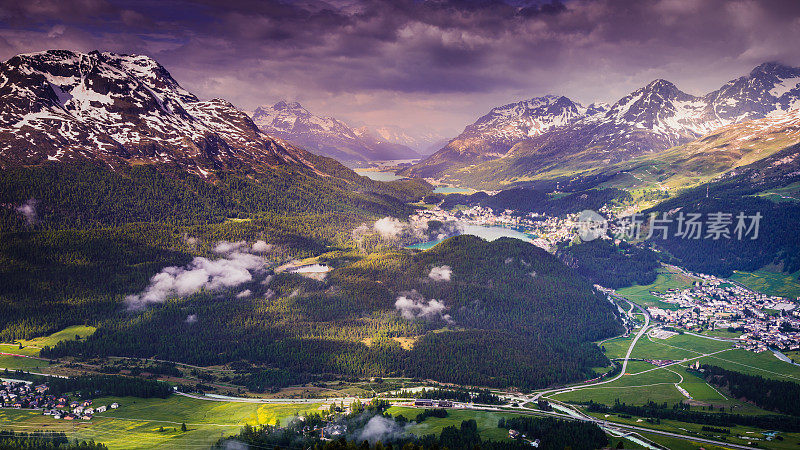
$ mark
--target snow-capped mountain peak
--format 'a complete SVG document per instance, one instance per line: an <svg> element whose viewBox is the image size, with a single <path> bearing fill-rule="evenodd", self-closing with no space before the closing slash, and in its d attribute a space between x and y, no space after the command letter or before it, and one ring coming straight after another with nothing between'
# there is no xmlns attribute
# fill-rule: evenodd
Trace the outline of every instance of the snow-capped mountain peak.
<svg viewBox="0 0 800 450"><path fill-rule="evenodd" d="M313 152L343 160L358 161L413 158L418 156L414 151L404 145L381 140L372 135L366 136L364 131L356 131L345 123L334 118L317 116L297 102L280 101L271 106L262 106L255 109L252 116L254 122L265 133L285 139Z"/></svg>
<svg viewBox="0 0 800 450"><path fill-rule="evenodd" d="M730 81L719 89L710 93L705 97L709 105L709 113L724 125L767 116L794 109L800 108L800 69L773 62L758 65L749 74Z"/></svg>
<svg viewBox="0 0 800 450"><path fill-rule="evenodd" d="M584 107L566 97L549 95L493 108L489 113L467 127L464 132L435 154L410 169L406 173L435 178L453 167L459 168L504 156L509 160L534 153L545 162L561 156L592 151L605 163L623 160L645 153L658 151L693 140L723 126L776 115L800 108L800 69L777 63L765 63L756 67L746 75L728 82L719 89L701 97L686 93L667 80L657 79L623 97L611 106L594 104Z"/></svg>
<svg viewBox="0 0 800 450"><path fill-rule="evenodd" d="M455 140L482 136L491 139L499 143L504 141L509 143L517 139L539 135L553 128L573 123L587 115L588 108L564 96L546 95L494 108L487 114L465 129L463 133ZM595 107L591 112L598 113L603 111Z"/></svg>
<svg viewBox="0 0 800 450"><path fill-rule="evenodd" d="M179 85L164 67L147 56L99 52L81 53L64 50L51 50L43 52L18 55L0 65L0 166L20 164L37 164L46 160L90 159L103 161L113 167L134 160L177 163L203 176L216 168L252 167L265 164L295 164L311 167L304 162L304 152L274 142L260 132L246 114L223 100L202 101Z"/></svg>
<svg viewBox="0 0 800 450"><path fill-rule="evenodd" d="M358 138L347 125L331 117L322 117L316 116L297 102L280 101L271 107L257 107L252 116L257 126L266 133L280 136L290 140L291 134L314 133L327 133L340 134L350 139Z"/></svg>

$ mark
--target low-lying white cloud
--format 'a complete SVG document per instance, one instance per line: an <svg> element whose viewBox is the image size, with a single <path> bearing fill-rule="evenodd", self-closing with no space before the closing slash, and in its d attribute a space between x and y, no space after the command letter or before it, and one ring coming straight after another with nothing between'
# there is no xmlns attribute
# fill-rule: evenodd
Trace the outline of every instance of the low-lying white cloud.
<svg viewBox="0 0 800 450"><path fill-rule="evenodd" d="M407 433L406 429L408 425L402 426L398 424L395 420L388 419L379 415L372 417L362 429L355 433L356 438L354 440L358 442L368 441L372 444L379 441L389 441L398 439L404 437Z"/></svg>
<svg viewBox="0 0 800 450"><path fill-rule="evenodd" d="M198 315L196 314L191 314L186 317L185 322L188 324L193 324L197 322L198 320Z"/></svg>
<svg viewBox="0 0 800 450"><path fill-rule="evenodd" d="M460 223L452 221L446 221L430 220L421 216L413 216L407 221L402 221L393 217L385 217L376 221L373 225L372 230L381 238L385 240L401 243L421 242L435 240L440 240L463 232L463 227ZM353 238L358 240L369 234L369 227L361 226L353 230Z"/></svg>
<svg viewBox="0 0 800 450"><path fill-rule="evenodd" d="M138 294L126 296L125 301L129 310L140 310L153 303L163 303L167 298L188 296L201 290L217 291L228 288L232 288L254 280L255 276L262 275L267 268L267 261L261 256L250 253L251 249L244 241L235 243L221 242L214 247L213 251L221 257L217 259L211 259L203 257L196 257L188 264L182 267L172 266L166 267L150 279L150 283L144 291Z"/></svg>
<svg viewBox="0 0 800 450"><path fill-rule="evenodd" d="M257 240L252 246L252 251L256 253L263 253L270 252L273 248L271 244L266 243L266 241L262 240Z"/></svg>
<svg viewBox="0 0 800 450"><path fill-rule="evenodd" d="M36 208L38 201L32 198L14 209L21 214L25 220L28 225L33 225L37 223L38 217Z"/></svg>
<svg viewBox="0 0 800 450"><path fill-rule="evenodd" d="M326 273L330 271L330 267L326 265L320 264L310 264L312 265L307 265L295 268L290 270L291 273Z"/></svg>
<svg viewBox="0 0 800 450"><path fill-rule="evenodd" d="M413 320L419 318L430 320L439 318L449 323L452 323L451 315L443 313L447 308L443 302L435 299L425 300L423 296L416 290L404 292L396 298L395 307L400 313L402 317L408 320Z"/></svg>
<svg viewBox="0 0 800 450"><path fill-rule="evenodd" d="M429 274L429 278L438 281L450 281L452 274L452 270L450 266L446 265L441 266L433 267Z"/></svg>
<svg viewBox="0 0 800 450"><path fill-rule="evenodd" d="M405 231L407 224L393 217L386 217L376 221L373 227L380 236L386 239L397 239Z"/></svg>

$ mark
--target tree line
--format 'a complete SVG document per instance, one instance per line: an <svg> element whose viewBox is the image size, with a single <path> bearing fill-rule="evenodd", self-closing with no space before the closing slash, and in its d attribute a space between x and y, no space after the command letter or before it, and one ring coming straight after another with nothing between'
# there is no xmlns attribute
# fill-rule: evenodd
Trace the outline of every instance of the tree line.
<svg viewBox="0 0 800 450"><path fill-rule="evenodd" d="M692 410L690 405L682 403L676 404L670 408L666 403L660 404L651 401L641 406L628 405L617 400L614 405L610 406L589 401L588 410L592 412L625 414L648 418L666 419L714 426L729 427L737 425L791 432L800 432L800 417L784 415L746 415L723 412L708 412Z"/></svg>
<svg viewBox="0 0 800 450"><path fill-rule="evenodd" d="M767 379L757 375L750 375L721 368L721 367L703 364L701 368L701 374L707 382L727 390L736 398L743 398L761 408L768 410L796 416L800 416L800 384L788 381Z"/></svg>

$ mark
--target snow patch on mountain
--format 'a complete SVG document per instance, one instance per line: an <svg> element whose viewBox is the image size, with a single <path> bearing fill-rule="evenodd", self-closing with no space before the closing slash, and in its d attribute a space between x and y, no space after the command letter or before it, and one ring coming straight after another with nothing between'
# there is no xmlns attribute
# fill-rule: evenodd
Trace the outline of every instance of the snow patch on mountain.
<svg viewBox="0 0 800 450"><path fill-rule="evenodd" d="M591 105L585 107L562 96L549 95L493 108L489 113L465 128L464 132L428 158L403 173L437 178L451 168L480 163L500 157L506 160L535 153L539 159L546 153L551 159L589 152L601 156L605 163L625 160L645 153L658 151L689 142L722 127L750 120L776 116L800 108L800 69L773 63L763 63L746 75L725 83L720 89L699 97L682 92L671 82L659 78L610 105Z"/></svg>
<svg viewBox="0 0 800 450"><path fill-rule="evenodd" d="M315 153L347 161L363 161L391 159L417 158L418 154L406 146L380 138L367 129L354 129L343 122L332 117L321 117L313 114L297 102L281 101L271 106L263 106L256 108L252 115L253 121L264 133L284 139Z"/></svg>
<svg viewBox="0 0 800 450"><path fill-rule="evenodd" d="M247 115L224 100L202 101L181 87L158 62L144 55L126 55L103 52L80 53L64 50L49 51L18 55L0 65L0 166L37 164L43 161L61 161L83 159L101 160L112 167L133 162L176 163L201 176L208 176L214 169L241 168L248 170L261 166L292 164L318 172L303 151L277 142L260 132Z"/></svg>

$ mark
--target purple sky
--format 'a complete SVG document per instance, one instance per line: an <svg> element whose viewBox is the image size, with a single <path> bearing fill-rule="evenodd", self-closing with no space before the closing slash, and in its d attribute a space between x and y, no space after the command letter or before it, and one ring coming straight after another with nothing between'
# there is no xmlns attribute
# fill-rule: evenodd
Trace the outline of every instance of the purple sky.
<svg viewBox="0 0 800 450"><path fill-rule="evenodd" d="M562 94L585 103L598 100L610 102L656 78L666 78L688 93L702 94L768 60L800 65L800 1L689 0L574 0L556 4L515 0L454 1L348 0L282 2L269 0L187 1L39 0L0 0L0 59L20 53L59 48L148 54L163 64L183 86L203 98L222 97L247 110L283 99L296 100L319 115L332 115L356 125L396 125L418 132L430 129L450 138L493 106L549 93Z"/></svg>

